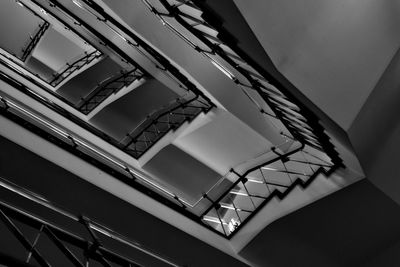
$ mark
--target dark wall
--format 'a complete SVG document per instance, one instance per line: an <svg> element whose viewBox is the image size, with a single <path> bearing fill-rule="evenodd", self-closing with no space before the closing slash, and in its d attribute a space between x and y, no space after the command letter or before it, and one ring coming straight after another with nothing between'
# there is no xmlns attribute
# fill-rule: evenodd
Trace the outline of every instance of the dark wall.
<svg viewBox="0 0 400 267"><path fill-rule="evenodd" d="M82 213L96 221L100 222L111 228L172 259L176 262L190 266L247 266L242 263L166 223L120 199L94 186L63 169L51 163L0 136L0 176L8 179L41 195L76 214ZM8 192L0 190L0 200L10 201L28 209L36 211L45 216L50 217L42 209ZM149 259L139 253L132 255L143 260L150 266L163 266L157 262ZM0 238L0 251L4 251L8 246L4 239ZM53 215L49 214L51 219L58 219Z"/></svg>
<svg viewBox="0 0 400 267"><path fill-rule="evenodd" d="M400 49L395 55L379 81L362 108L352 125L349 131L349 135L359 159L369 180L382 190L395 201L400 204L400 168L399 159L400 137L400 75Z"/></svg>
<svg viewBox="0 0 400 267"><path fill-rule="evenodd" d="M329 267L362 266L367 258L377 255L396 242L400 241L400 207L367 180L363 180L339 191L276 221L267 227L241 251L241 255L253 262L258 266L284 267L299 266L318 267L322 266Z"/></svg>
<svg viewBox="0 0 400 267"><path fill-rule="evenodd" d="M364 267L396 267L400 266L400 242L397 243L389 247L382 252L377 255L367 259L366 260L363 266Z"/></svg>

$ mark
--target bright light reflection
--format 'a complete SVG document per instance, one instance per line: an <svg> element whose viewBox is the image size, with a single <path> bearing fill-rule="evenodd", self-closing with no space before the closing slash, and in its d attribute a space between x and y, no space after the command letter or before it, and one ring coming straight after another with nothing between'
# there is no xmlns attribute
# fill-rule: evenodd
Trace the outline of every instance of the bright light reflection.
<svg viewBox="0 0 400 267"><path fill-rule="evenodd" d="M77 6L81 8L83 8L83 5L79 2L76 0L72 0L73 3Z"/></svg>
<svg viewBox="0 0 400 267"><path fill-rule="evenodd" d="M269 167L261 167L261 169L274 171L278 171L278 169Z"/></svg>
<svg viewBox="0 0 400 267"><path fill-rule="evenodd" d="M230 191L231 194L239 195L244 196L250 196L248 194L243 192L237 191Z"/></svg>
<svg viewBox="0 0 400 267"><path fill-rule="evenodd" d="M204 215L203 220L212 222L216 223L221 224L221 222L221 221L225 225L227 225L227 223L225 222L222 221L223 220L220 221L219 219L214 217L205 216Z"/></svg>
<svg viewBox="0 0 400 267"><path fill-rule="evenodd" d="M263 184L264 182L259 180L251 179L247 179L247 181L255 183Z"/></svg>
<svg viewBox="0 0 400 267"><path fill-rule="evenodd" d="M232 80L234 79L234 75L228 70L219 63L216 61L215 60L211 60L211 63L216 67L228 77Z"/></svg>

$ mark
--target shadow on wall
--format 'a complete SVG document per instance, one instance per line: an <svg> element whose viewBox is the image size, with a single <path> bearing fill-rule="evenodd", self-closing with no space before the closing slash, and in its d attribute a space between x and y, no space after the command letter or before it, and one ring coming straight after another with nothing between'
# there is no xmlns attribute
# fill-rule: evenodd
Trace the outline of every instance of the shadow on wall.
<svg viewBox="0 0 400 267"><path fill-rule="evenodd" d="M240 255L252 262L257 266L291 267L296 266L321 267L319 266L329 267L362 266L366 259L380 254L384 249L400 239L400 207L367 180L362 180L321 200L276 221L267 227L241 251Z"/></svg>
<svg viewBox="0 0 400 267"><path fill-rule="evenodd" d="M397 242L397 243L383 251L383 252L378 254L377 256L367 259L363 267L396 267L400 266L400 242Z"/></svg>
<svg viewBox="0 0 400 267"><path fill-rule="evenodd" d="M157 252L168 257L181 264L188 266L233 266L242 267L246 265L216 249L128 203L78 177L58 166L0 136L0 176L41 195L52 202L75 214L83 214L88 217L107 226ZM53 220L58 217L43 211L29 201L22 199L3 189L0 193L0 200L6 201L33 212L38 215ZM124 255L128 255L147 266L166 266L140 253L132 254L132 250L129 250L130 254L121 251ZM0 252L10 247L9 243L3 244L8 241L0 234ZM0 221L0 228L5 224Z"/></svg>
<svg viewBox="0 0 400 267"><path fill-rule="evenodd" d="M398 50L356 118L348 133L358 157L369 180L383 191L395 201L400 204L400 179L398 179L400 172L400 168L398 162L398 156L400 144L400 105L400 50Z"/></svg>

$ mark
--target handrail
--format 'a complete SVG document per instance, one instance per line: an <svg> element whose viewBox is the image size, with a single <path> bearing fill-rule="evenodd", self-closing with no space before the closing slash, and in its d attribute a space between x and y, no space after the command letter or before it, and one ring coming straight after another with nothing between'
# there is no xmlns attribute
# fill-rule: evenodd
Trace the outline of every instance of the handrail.
<svg viewBox="0 0 400 267"><path fill-rule="evenodd" d="M80 69L84 66L89 64L94 60L102 56L103 55L100 51L96 50L90 53L85 52L84 56L81 57L76 60L72 63L66 63L66 68L65 68L59 73L55 74L53 78L49 83L51 86L55 87L60 83L71 75L76 71Z"/></svg>
<svg viewBox="0 0 400 267"><path fill-rule="evenodd" d="M109 174L123 182L147 194L177 211L208 228L225 237L230 238L237 232L238 227L247 221L246 218L240 221L240 224L235 226L232 231L220 230L208 224L206 221L209 215L204 213L201 217L192 213L193 205L177 195L172 193L148 179L130 167L125 163L118 160L81 139L72 135L63 129L46 119L42 118L4 97L0 97L0 114L14 121L45 138L49 141L72 153L78 157L89 162ZM281 154L276 148L271 151L278 156L263 165L280 161L284 164L291 161L291 155L300 149L296 149L286 154ZM237 206L232 201L233 209L237 212L248 212L250 217L259 210L259 207L253 203L255 209L247 210ZM218 209L227 207L218 202L212 200L205 194L202 198L212 201L210 207L216 210L218 215ZM244 178L233 169L232 173L238 176L235 185L242 183L243 185L247 182L256 182L245 177ZM312 170L313 163L306 159L295 162ZM235 186L231 186L229 190L219 195L219 200L228 194L231 194ZM294 174L286 166L284 170L278 170L278 172L286 172L289 177ZM319 160L314 166L321 168L320 164L326 164L330 167L328 162ZM272 198L268 197L260 197L264 200L261 205L264 205ZM247 196L252 202L252 197L259 197L255 195L250 195L251 192L247 191ZM154 194L154 190L163 193L164 197L161 194ZM38 126L34 125L31 121L37 121ZM225 227L221 218L218 218L224 228ZM247 170L246 175L254 169L254 168ZM22 115L28 116L29 120L25 119ZM292 189L291 184L286 190ZM265 182L265 184L274 184ZM301 171L295 172L300 173Z"/></svg>
<svg viewBox="0 0 400 267"><path fill-rule="evenodd" d="M135 48L140 52L137 48L141 47L153 58L162 65L162 68L155 62L156 66L160 69L164 69L171 73L174 76L189 90L203 98L212 105L214 105L208 97L200 90L166 58L159 53L152 47L135 34L129 29L115 19L110 15L99 5L93 1L81 0L82 4L77 6L93 15L101 22L102 22L120 37L124 41L129 45ZM118 31L111 26L106 22L108 22L117 27ZM86 5L91 9L97 13L96 14L84 6ZM134 43L126 38L130 38L136 43ZM121 34L118 30L121 30L124 35ZM56 0L49 0L53 2ZM98 13L101 17L97 16Z"/></svg>
<svg viewBox="0 0 400 267"><path fill-rule="evenodd" d="M141 79L146 76L136 68L132 70L128 71L116 76L109 79L100 84L85 97L77 104L78 108L81 112L85 114L89 114L93 110L103 101L112 94L118 93L118 91L134 82Z"/></svg>
<svg viewBox="0 0 400 267"><path fill-rule="evenodd" d="M203 197L209 200L211 204L201 215L203 222L212 222L218 226L214 228L230 239L260 210L275 197L281 200L285 198L294 188L299 187L305 189L321 174L328 177L341 166L333 164L321 166L317 163L308 161L299 161L291 158L292 155L304 153L305 145L303 144L299 147L285 154L281 154L277 153L278 157L271 160L265 163L260 164L247 170L241 175L232 168L230 172L239 178L232 184L226 192L213 201L207 194ZM308 177L306 180L300 178L292 179L290 175L301 175L287 169L286 165L291 162L301 163L306 168L310 168L309 173L304 172L303 176ZM273 182L269 181L273 172L277 172L286 173L290 180L289 184ZM246 199L253 204L251 208L245 208L241 207L241 203L235 200L235 198L231 199L231 203L225 202L229 195L239 196ZM263 196L258 193L252 193L252 189L248 188L248 183L255 183L265 187L265 192ZM277 170L266 167L276 163L280 162L286 167L282 170ZM221 214L221 210L234 210L233 214L228 215L228 222ZM261 179L250 178L249 174L253 173L258 170L261 174ZM259 199L262 203L255 203L252 199ZM241 186L244 190L243 192L235 188ZM268 175L263 174L264 171L269 171ZM239 214L245 212L245 216Z"/></svg>
<svg viewBox="0 0 400 267"><path fill-rule="evenodd" d="M0 187L10 191L31 201L57 213L75 222L82 223L83 216L77 216L72 213L41 196L13 183L2 177L0 177ZM102 224L92 220L85 216L84 218L87 223L87 227L96 232L106 236L126 245L127 245L134 249L144 253L165 263L171 266L179 267L180 266L169 259L155 252L141 244L107 227ZM63 229L52 224L28 212L23 212L27 215L41 223L53 229L61 230L71 238L76 239L77 236L66 229ZM140 265L117 253L107 250L118 257L133 264L137 264L134 266L140 266ZM4 203L5 202L0 201L0 211L2 210L1 206L7 206L17 212L21 212L20 210ZM87 242L91 242L84 239L84 238L79 238ZM101 240L98 240L101 244ZM107 249L103 247L103 249Z"/></svg>
<svg viewBox="0 0 400 267"><path fill-rule="evenodd" d="M85 43L89 43L84 36L74 29L62 21L57 19L57 21L61 23L66 30L73 32L73 34L77 36L85 42ZM25 4L20 1L16 1L18 5L26 9L34 15L44 21L44 24L48 24L50 27L50 23L31 8ZM54 17L56 17L52 14L48 12L47 8L41 7L40 12L46 15L47 16L50 14ZM74 71L72 71L65 77L59 81L54 85L52 86L55 86L59 83L65 78L69 76ZM51 84L38 75L36 73L35 76L39 78L45 82ZM36 4L35 5L39 6L35 0L30 1ZM97 52L101 54L102 56L101 52L97 50ZM75 62L71 64L74 66ZM69 68L67 64L67 69ZM80 59L76 60L79 61L79 60Z"/></svg>
<svg viewBox="0 0 400 267"><path fill-rule="evenodd" d="M100 24L102 23L115 33L127 44L149 59L159 70L168 77L173 80L168 73L170 73L179 81L178 83L179 87L183 88L203 97L209 103L214 106L210 99L200 90L167 59L130 30L121 24L105 12L100 6L93 2L81 1L82 2L73 1L78 7L86 11L96 17ZM128 63L138 68L147 75L149 74L142 68L126 53L87 23L81 19L56 0L47 0L52 8L58 9L72 19L74 23L93 34L101 41L100 44L110 48L122 57ZM106 22L111 23L123 31L124 37L120 32ZM85 6L85 4L88 6L100 15L94 13ZM41 5L35 0L30 0L39 6ZM148 53L151 57L151 58L145 54ZM50 12L46 7L46 12ZM142 47L146 53L141 50Z"/></svg>
<svg viewBox="0 0 400 267"><path fill-rule="evenodd" d="M210 60L218 69L235 82L238 86L255 90L263 99L275 114L275 115L296 139L327 153L336 164L342 165L342 161L319 122L319 119L305 106L299 101L276 79L249 57L245 51L238 47L234 40L222 25L212 12L208 12L206 5L200 1L179 1L181 4L173 5L166 0L158 0L164 7L168 13L160 12L147 0L141 0L162 22L165 26L176 34L190 46L195 50ZM192 16L185 13L178 8L183 5L186 5L195 8L203 13L201 17L203 25L218 33L216 37L212 36L193 27L199 25L199 19L192 17L195 26L191 25L183 17L187 18ZM300 117L304 118L305 123L308 124L313 131L312 133L305 133L301 125L292 120L290 115L286 110L281 108L282 102L280 100L287 101L298 108L296 111ZM163 17L172 17L187 30L211 50L207 51L201 48L167 22ZM214 55L218 55L227 63L246 78L250 85L244 84L230 71L219 62L211 57ZM251 67L252 71L244 68L234 60L243 62ZM228 46L235 54L225 51L221 46L221 44ZM268 114L257 105L262 114ZM210 37L215 43L210 41ZM275 89L269 88L276 86Z"/></svg>
<svg viewBox="0 0 400 267"><path fill-rule="evenodd" d="M139 157L149 149L144 150L139 153L129 150L124 150L120 142L98 129L77 117L66 110L52 101L38 94L23 84L12 77L0 71L0 80L2 80L25 94L26 94L58 113L72 121L81 127L91 132L103 140L109 143L124 152L131 156ZM25 76L21 71L10 66L4 61L0 58L0 64L4 65L11 69L19 75L31 82L36 86L54 95L57 93L47 90L39 83L35 79ZM208 106L203 112L208 112L213 106ZM178 127L186 121L181 121L183 122L175 127ZM147 119L151 117L152 113L147 116ZM70 103L70 105L76 109L77 108ZM65 101L68 105L68 100L64 100Z"/></svg>
<svg viewBox="0 0 400 267"><path fill-rule="evenodd" d="M136 179L141 177L136 171L129 168L126 164L115 160L108 155L103 153L97 154L97 158L101 157L102 161L82 152L79 147L90 150L90 153L96 153L97 149L90 146L85 142L72 136L67 132L58 128L51 124L45 126L52 130L52 134L46 131L20 117L7 111L10 109L10 102L1 97L1 99L4 103L4 107L0 109L1 113L28 128L38 133L54 143L73 153L79 157L91 162L93 164L109 173L118 179L142 191L179 212L224 236L229 238L238 231L226 232L224 227L222 232L204 222L204 218L209 215L205 214L202 219L187 210L192 206L188 202L151 181L144 179ZM19 90L23 91L46 105L51 107L58 112L65 114L65 110L53 105L51 101L40 96L25 86L14 79L14 81ZM235 185L242 184L245 186L245 182L253 182L244 178L237 174L238 178ZM214 208L218 215L218 209L222 208L221 203L217 203L209 199L212 204L212 208ZM157 191L162 193L171 199L167 199L158 194L154 194L152 190L148 190L146 186L149 186ZM258 211L258 207L253 203L254 208L251 212L250 217ZM279 158L282 162L286 160L286 156L277 154ZM62 141L59 136L55 141L53 131L63 138ZM108 165L118 166L118 172ZM268 198L265 198L261 206L267 203ZM216 218L221 222L222 228L224 224L221 218ZM246 219L238 225L235 229L241 226ZM258 84L257 81L254 86L261 89ZM220 65L218 65L222 70L227 71ZM239 210L235 207L233 207L236 213ZM143 182L147 185L143 186L139 181ZM222 195L230 194L232 192L226 192ZM262 88L262 92L264 92L266 88ZM301 142L303 146L306 142ZM1 74L5 77L8 75ZM103 163L107 160L107 164ZM206 194L203 198L207 198ZM212 103L209 104L212 108ZM282 110L282 107L277 108ZM338 166L335 163L334 167ZM250 194L247 195L251 198Z"/></svg>
<svg viewBox="0 0 400 267"><path fill-rule="evenodd" d="M30 38L30 41L25 49L23 49L23 54L21 58L22 62L23 60L24 62L31 53L41 38L49 27L50 25L49 23L45 21L42 25L39 26L39 30L37 32L34 36Z"/></svg>
<svg viewBox="0 0 400 267"><path fill-rule="evenodd" d="M89 131L98 137L119 149L118 142L103 132L93 126L82 120L78 117L55 103L49 99L40 95L25 85L14 78L1 71L0 72L0 79L11 86L23 93L27 95L54 111L61 115L70 120L84 129ZM0 64L4 65L10 68L21 77L27 80L32 83L36 86L45 91L53 95L57 94L48 90L42 85L32 78L27 76L19 70L11 67L5 62L0 58ZM75 108L72 103L68 102L68 100L63 98L60 95L59 98L71 107Z"/></svg>
<svg viewBox="0 0 400 267"><path fill-rule="evenodd" d="M140 181L150 187L177 201L184 207L192 205L184 199L171 192L167 189L156 183L130 166L125 162L112 156L105 151L80 138L72 134L67 130L39 114L35 113L15 102L0 95L0 102L3 106L0 105L0 110L5 116L17 121L24 120L25 122L23 126L34 128L36 132L39 132L48 139L50 134L50 141L77 155L85 160L90 159L91 163L104 170L123 182L129 185L134 185L142 190L144 189L135 183ZM41 126L44 127L50 131L41 132ZM32 120L37 122L40 125L36 125L31 122ZM149 192L143 190L147 193L153 195L153 191ZM23 116L28 117L30 121L26 120ZM17 111L17 114L13 113L13 110ZM81 153L84 151L88 151L85 153ZM102 161L98 160L99 157ZM117 169L118 173L114 170ZM15 118L16 115L18 119ZM54 139L55 136L57 140Z"/></svg>
<svg viewBox="0 0 400 267"><path fill-rule="evenodd" d="M212 107L200 101L198 96L195 97L182 103L178 103L180 99L168 107L161 113L156 112L148 116L133 130L125 136L131 139L126 143L123 144L123 149L127 150L134 142L135 146L134 153L139 157L153 146L159 139L170 131L176 129L186 122L192 120L202 112L207 113ZM145 147L142 151L136 147L137 142L144 142ZM186 107L187 108L196 110L193 112L185 112ZM180 109L184 110L182 114L174 113ZM168 125L166 129L158 124ZM173 119L178 118L178 123ZM200 106L195 105L200 103ZM164 121L161 119L167 119ZM150 135L150 138L147 136Z"/></svg>
<svg viewBox="0 0 400 267"><path fill-rule="evenodd" d="M143 53L139 48L141 47L155 59L152 60L147 56L166 76L168 71L169 72L186 87L179 85L180 87L185 88L191 92L202 97L210 106L215 106L195 85L170 62L158 52L127 28L124 28L124 33L127 34L126 38L119 34L128 45L132 46L140 52ZM130 56L87 23L74 14L64 6L55 0L46 0L50 3L49 7L43 6L40 5L37 0L31 0L35 5L42 8L44 12L52 16L66 27L70 28L70 25L51 12L50 9L54 8L66 15L75 25L82 28L92 34L98 39L100 40L100 44L113 50L126 62L132 65L139 70L145 75L148 75ZM109 136L90 125L86 124L83 121L78 123L93 132L118 148L118 142ZM67 104L80 111L74 104L62 97L38 84L33 78L29 79L29 80L48 92L67 103ZM114 31L116 30L107 24L107 21L111 21L114 23L118 23L118 26L122 26L101 9L100 11L105 17L109 18L109 20L96 16L100 22L104 23ZM46 105L54 106L54 103L47 101ZM58 106L55 110L58 112L62 109ZM135 41L136 44L126 39L129 38ZM46 98L39 96L40 101L42 101ZM158 63L154 63L154 60L161 63L161 68ZM80 120L74 117L74 123ZM67 113L68 118L72 118L71 114ZM38 99L38 94L34 93L36 99ZM61 114L66 115L65 110ZM82 5L80 8L86 9ZM21 71L17 71L21 76ZM129 150L124 152L129 154ZM28 91L23 90L25 94Z"/></svg>

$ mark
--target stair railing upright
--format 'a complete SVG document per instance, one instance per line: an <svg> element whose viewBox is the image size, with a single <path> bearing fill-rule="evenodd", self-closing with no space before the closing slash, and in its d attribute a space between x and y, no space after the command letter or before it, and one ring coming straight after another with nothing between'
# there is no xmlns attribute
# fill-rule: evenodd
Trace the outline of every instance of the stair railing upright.
<svg viewBox="0 0 400 267"><path fill-rule="evenodd" d="M165 135L169 132L177 129L186 122L189 122L196 118L201 113L206 113L212 109L212 106L208 105L206 101L199 96L195 96L188 100L180 98L176 99L173 103L158 111L150 114L129 133L127 134L125 138L121 140L122 149L136 158L138 158L147 151Z"/></svg>
<svg viewBox="0 0 400 267"><path fill-rule="evenodd" d="M129 29L117 21L110 15L99 5L93 1L79 0L81 1L73 1L75 5L97 19L97 21L114 33L123 41L128 45L147 58L158 69L167 77L177 83L179 87L187 91L191 91L195 94L200 96L206 100L210 105L215 106L209 98L176 67L171 62ZM87 23L81 19L68 9L56 0L47 0L49 3L51 8L55 8L65 14L72 19L74 24L86 30L97 37L101 42L100 44L112 49L113 50L124 58L126 62L132 63L135 67L138 64L132 60L132 58ZM40 6L35 0L31 0L35 3ZM147 74L141 67L140 70Z"/></svg>
<svg viewBox="0 0 400 267"><path fill-rule="evenodd" d="M90 64L92 62L96 59L97 59L103 56L103 55L104 54L97 50L96 50L89 53L85 52L83 56L71 63L66 63L66 65L61 72L54 74L54 75L53 79L48 83L54 87L55 87L70 76L71 75L83 67Z"/></svg>
<svg viewBox="0 0 400 267"><path fill-rule="evenodd" d="M49 27L51 25L47 22L42 23L44 24L39 25L39 28L36 34L35 35L30 37L30 40L27 46L22 50L23 52L23 54L21 58L22 61L25 61L34 49L41 38Z"/></svg>
<svg viewBox="0 0 400 267"><path fill-rule="evenodd" d="M320 123L318 118L306 107L287 91L282 84L250 58L246 52L239 48L229 33L222 27L222 23L208 10L206 5L202 1L184 0L156 0L165 9L160 11L148 0L142 0L152 13L156 15L166 27L177 35L195 50L210 60L213 65L231 79L243 90L250 89L256 91L262 98L268 106L270 110L267 111L261 108L261 105L257 105L261 113L270 117L270 119L279 119L282 125L280 131L286 135L292 136L296 139L328 154L335 164L342 165L342 161L339 156ZM176 20L181 26L194 36L197 41L192 41L190 37L180 31L166 20L171 18ZM217 59L212 58L216 56L220 57L231 68L245 78L246 81L241 81L233 72ZM192 10L194 14L189 14L186 10ZM201 44L197 44L200 40ZM253 103L255 99L251 99Z"/></svg>
<svg viewBox="0 0 400 267"><path fill-rule="evenodd" d="M320 175L330 176L339 166L335 165L322 153L320 158L315 156L315 149L307 145L301 144L301 145L285 153L278 152L278 148L273 150L277 157L248 169L242 174L233 169L229 171L237 177L235 182L221 195L217 199L209 197L207 193L204 197L212 204L201 215L202 221L215 229L230 239L253 217L266 205L274 198L282 200L297 187L304 190Z"/></svg>
<svg viewBox="0 0 400 267"><path fill-rule="evenodd" d="M100 236L111 239L130 248L145 254L169 266L173 266L177 267L181 266L170 259L119 233L83 215L76 215L40 196L39 195L0 177L0 187L41 206L45 207L47 212L51 211L61 215L63 219L83 227L82 230L88 231L91 238L86 237L71 231L64 226L58 226L53 223L34 214L0 200L0 218L10 231L32 255L41 266L52 266L50 260L45 258L49 251L39 251L38 246L40 242L40 235L44 234L48 237L52 245L65 255L65 260L69 260L69 264L76 266L86 266L90 260L96 260L106 266L132 266L144 266L133 260L127 255L123 255L119 253L114 249L108 248L104 245ZM32 244L19 228L12 220L16 220L26 225L28 225L38 230L38 235L34 244ZM81 254L86 256L83 262L75 253L70 250L66 244L72 245L81 250Z"/></svg>
<svg viewBox="0 0 400 267"><path fill-rule="evenodd" d="M134 82L139 80L145 77L145 76L141 71L136 68L129 71L125 71L115 77L108 79L102 83L101 83L94 89L85 97L77 104L78 109L83 113L87 115L92 111L106 99L111 95L119 92L123 88L128 86Z"/></svg>
<svg viewBox="0 0 400 267"><path fill-rule="evenodd" d="M0 95L0 114L44 138L54 144L97 167L112 176L130 186L139 190L161 202L178 210L184 209L191 206L189 202L154 181L125 162L94 145L78 136L71 133L66 129L24 106L16 101ZM154 193L159 191L159 195Z"/></svg>
<svg viewBox="0 0 400 267"><path fill-rule="evenodd" d="M150 195L154 198L226 237L231 238L248 218L240 216L243 212L248 212L248 217L252 216L273 197L285 196L280 190L268 191L269 195L261 198L249 190L250 184L262 184L267 188L273 186L270 181L259 180L255 182L250 178L248 172L242 175L236 172L238 178L234 185L241 187L244 191L237 190L233 188L216 200L210 199L208 195L204 195L204 199L209 199L211 203L208 213L204 213L200 218L189 211L191 204L150 180L142 179L141 174L119 161L91 146L51 123L41 121L39 127L32 124L32 119L21 118L20 113L24 113L27 109L21 108L17 112L11 111L19 105L3 97L0 100L1 114L19 123L78 156L88 161L128 184ZM261 79L265 74L263 70L257 73L244 72L240 66L230 64L246 78L249 84L240 81L223 65L219 61L213 60L215 66L222 71L240 86L256 90L271 107L271 111L260 110L260 112L279 119L283 124L283 129L289 129L289 133L283 132L284 136L298 140L304 147L302 154L309 154L314 156L319 153L307 152L315 149L323 151L322 159L328 154L329 159L325 159L320 165L326 164L315 171L314 175L307 175L308 181L319 174L324 173L328 167L332 170L339 166L340 159L335 158L335 154L330 150L324 150L327 146L317 127L319 124L310 123L316 118L299 104L284 93L284 88L279 90L266 79ZM118 28L112 28L124 40L133 47L141 47L154 61L161 70L171 72L179 81L180 85L195 93L200 91L167 60L130 31L116 21L94 2L86 0L81 0L90 8L90 12L95 11L100 22L114 25ZM217 54L229 63L233 63L231 57L242 60L246 63L246 55L241 53L227 55L225 50L221 51L217 48L227 43L216 37L208 36L208 38L217 41L221 41L221 45L215 45L214 50L208 51L200 49L197 45L194 45L195 50L208 56ZM86 28L90 31L96 31L69 11L55 0L50 0L50 8L57 8L68 15L78 26ZM284 173L289 176L294 174L287 170L285 162L305 164L309 167L311 158L304 159L288 160L289 156L277 151L277 161L283 164L285 171L274 173ZM230 198L231 203L225 203L226 194L247 197L252 208L247 209L236 204L234 198ZM56 110L65 115L65 110L55 106L49 101L42 97L35 95L32 90L21 85L21 90ZM274 185L286 188L285 192L290 192L297 184L304 187L309 184L298 177L290 180L294 186ZM221 211L232 210L239 218L236 222L227 221L220 215ZM107 46L126 56L111 43L100 36L100 40ZM167 201L164 197L156 195L150 190L145 190L148 186L169 197ZM198 8L192 1L177 1L182 4ZM219 226L209 225L210 220L219 220ZM200 92L199 94L212 107L212 103ZM199 34L198 39L205 38L206 34ZM255 198L262 199L261 203L256 203ZM87 156L88 151L93 156ZM267 166L265 164L256 170ZM54 134L58 135L55 141ZM49 129L43 130L44 126Z"/></svg>

